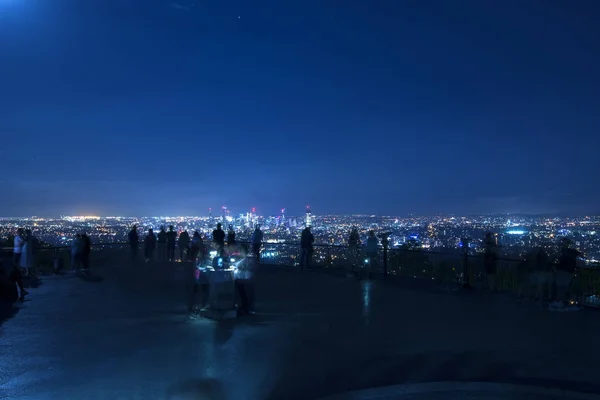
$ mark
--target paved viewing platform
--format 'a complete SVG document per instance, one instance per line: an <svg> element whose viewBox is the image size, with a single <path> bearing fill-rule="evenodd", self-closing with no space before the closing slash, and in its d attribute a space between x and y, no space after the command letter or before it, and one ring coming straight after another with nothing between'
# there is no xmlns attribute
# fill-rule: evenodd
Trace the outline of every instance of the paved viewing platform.
<svg viewBox="0 0 600 400"><path fill-rule="evenodd" d="M521 303L506 295L461 290L424 280L370 281L279 266L262 266L256 277L256 314L222 322L190 317L187 308L192 272L190 264L175 263L130 265L126 255L121 258L94 254L93 279L82 279L70 274L42 278L42 285L33 289L16 314L0 326L0 399L317 399L351 391L370 389L369 393L346 398L495 398L577 398L573 392L586 392L578 398L596 398L593 394L600 393L600 346L596 346L600 332L600 314L595 310L554 314L533 303Z"/></svg>

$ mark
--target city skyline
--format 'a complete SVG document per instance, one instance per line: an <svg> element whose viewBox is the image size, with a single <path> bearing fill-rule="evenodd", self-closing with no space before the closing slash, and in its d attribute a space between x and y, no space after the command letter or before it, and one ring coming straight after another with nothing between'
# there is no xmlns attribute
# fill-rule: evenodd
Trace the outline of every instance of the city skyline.
<svg viewBox="0 0 600 400"><path fill-rule="evenodd" d="M4 58L0 66L0 131L5 151L0 215L111 214L194 214L216 204L241 209L251 203L273 211L285 204L293 214L307 203L324 214L337 214L542 213L580 214L599 213L596 150L600 145L600 78L595 67L600 64L600 3L587 0L572 2L527 2L508 0L499 4L474 0L383 2L348 1L342 10L336 2L225 1L115 0L93 1L0 1L0 46Z"/></svg>
<svg viewBox="0 0 600 400"><path fill-rule="evenodd" d="M336 213L321 213L317 215L332 217L366 217L389 218L438 217L461 218L481 217L485 216L492 217L534 217L565 218L600 217L600 213L555 213L500 212L496 213L440 213L426 214L408 213L386 214L364 213L352 213L348 214ZM216 220L223 217L221 213L211 214L207 210L205 213L189 214L78 214L69 213L63 214L53 214L44 215L40 214L6 215L0 215L0 220L7 219L29 219L36 218L49 219L72 218L90 219L121 218L212 218ZM278 217L282 215L281 212L277 213L262 213L257 210L256 215L262 217ZM289 213L286 210L285 217L296 218L305 216L305 212ZM247 211L243 211L226 214L227 216L236 217L250 213L250 209Z"/></svg>
<svg viewBox="0 0 600 400"><path fill-rule="evenodd" d="M173 225L175 232L197 232L209 241L217 223L223 223L223 228L227 230L232 227L238 241L248 241L257 225L263 230L265 243L286 246L292 251L298 245L302 232L306 226L311 226L316 245L344 247L348 245L350 232L356 228L363 245L372 229L379 236L384 233L389 240L390 249L417 248L424 250L443 253L461 251L463 241L466 237L471 252L478 253L483 249L483 238L487 232L492 233L503 256L517 259L529 255L541 247L551 252L566 239L582 253L582 262L596 267L600 256L600 216L568 217L519 215L446 216L386 216L360 215L348 216L315 214L311 213L295 216L265 216L256 214L199 216L177 217L160 216L152 217L133 217L65 216L58 218L5 218L0 222L0 240L9 245L18 228L30 229L37 238L52 246L69 246L78 233L86 232L94 244L101 245L122 244L128 240L128 233L134 225L144 238L152 228L155 232Z"/></svg>

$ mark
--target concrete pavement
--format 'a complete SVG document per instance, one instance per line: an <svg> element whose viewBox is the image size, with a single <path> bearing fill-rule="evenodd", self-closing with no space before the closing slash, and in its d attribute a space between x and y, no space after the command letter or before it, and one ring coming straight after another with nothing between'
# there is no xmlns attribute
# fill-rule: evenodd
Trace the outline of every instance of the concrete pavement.
<svg viewBox="0 0 600 400"><path fill-rule="evenodd" d="M103 279L93 283L73 277L53 278L34 290L20 312L0 328L0 398L29 399L311 399L347 391L406 383L440 381L481 381L531 385L599 393L600 380L596 365L600 352L594 344L600 332L600 316L597 312L551 313L530 304L520 304L508 298L477 293L455 293L430 286L393 286L380 282L366 282L309 272L302 273L268 268L259 273L257 283L257 315L220 323L201 319L190 319L186 311L187 283L191 271L181 264L131 267L117 262L95 270Z"/></svg>

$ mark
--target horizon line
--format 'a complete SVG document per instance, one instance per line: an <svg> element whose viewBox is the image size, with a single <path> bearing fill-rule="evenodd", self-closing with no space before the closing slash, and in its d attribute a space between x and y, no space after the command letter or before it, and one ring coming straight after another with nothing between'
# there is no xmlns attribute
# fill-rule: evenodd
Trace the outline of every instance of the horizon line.
<svg viewBox="0 0 600 400"><path fill-rule="evenodd" d="M446 217L458 217L462 218L471 217L481 217L486 216L490 217L509 216L538 216L567 217L595 217L600 216L600 213L575 213L571 214L558 212L546 213L518 212L503 212L499 213L470 213L468 214L454 213L416 214L411 213L395 215L387 214L357 213L348 214L334 213L316 214L320 216L345 217L369 217L392 218ZM32 219L36 218L43 219L84 218L86 219L133 218L213 218L220 219L223 215L121 215L69 215L47 216L34 215L28 216L0 216L0 219ZM277 217L281 215L272 213L271 215L258 215L261 217ZM305 214L288 215L289 218L304 216Z"/></svg>

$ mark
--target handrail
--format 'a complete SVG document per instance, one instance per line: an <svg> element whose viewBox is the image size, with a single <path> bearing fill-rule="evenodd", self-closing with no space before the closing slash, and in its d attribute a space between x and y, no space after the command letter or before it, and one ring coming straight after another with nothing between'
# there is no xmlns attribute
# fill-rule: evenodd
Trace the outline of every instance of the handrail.
<svg viewBox="0 0 600 400"><path fill-rule="evenodd" d="M387 250L391 253L400 252L406 253L413 252L417 252L428 255L452 256L456 257L458 256L462 257L464 253L457 251L451 252L424 250L414 250L398 248L391 248ZM111 246L129 246L130 242L109 242L105 243L91 243L92 248ZM351 247L347 245L331 244L320 243L316 244L313 244L314 247L321 248L351 249ZM263 242L262 245L281 246L300 246L300 242ZM65 250L70 248L72 246L66 245L60 246L46 246L40 247L36 250L48 251L53 250ZM514 258L498 257L497 261L522 262L522 259ZM468 258L482 258L484 254L468 254ZM12 251L14 247L0 247L0 251ZM252 242L244 240L242 241L236 241L236 244L241 244L248 245ZM581 267L577 267L580 269L599 270L595 268ZM143 240L138 243L143 245ZM212 243L212 241L207 241L208 243ZM359 246L361 249L363 246Z"/></svg>
<svg viewBox="0 0 600 400"><path fill-rule="evenodd" d="M398 248L391 248L387 250L391 253L400 252L406 253L413 252L418 252L422 254L444 256L462 257L464 254L457 249L453 252L449 251L435 251L419 249L420 250L414 250ZM130 242L108 242L106 243L92 243L92 248L95 248L109 246L129 246ZM349 245L332 244L318 243L313 245L315 248L324 248L350 249ZM263 242L262 245L281 246L300 246L300 242ZM41 251L62 250L68 249L72 246L66 245L60 246L44 246L37 249ZM498 257L497 261L520 262L524 261L524 259L503 257ZM600 269L598 268L586 266L579 266L575 269L579 270L600 271ZM485 256L482 254L468 254L468 259L479 259ZM241 244L248 245L252 242L245 240L236 241L236 244ZM0 251L12 251L14 247L0 247ZM138 243L143 245L143 240ZM213 241L205 241L209 243ZM361 249L363 246L359 246Z"/></svg>
<svg viewBox="0 0 600 400"><path fill-rule="evenodd" d="M417 251L423 254L440 255L463 255L457 248L455 252L447 251L436 251L419 249L415 250L399 248L389 248L388 250L392 252L398 251L407 252ZM313 243L313 247L323 247L345 249L351 248L349 245L339 244ZM131 244L128 242L111 242L101 243L96 242L91 244L92 247L105 246L112 246L116 245L127 246ZM265 241L261 243L264 245L299 246L300 242L271 242ZM43 246L38 249L48 250L61 249L66 249L72 247L69 245L61 245L59 246ZM515 261L522 261L521 259L513 258L506 258L500 257L496 260ZM251 244L250 240L242 240L238 241L236 240L235 244ZM0 247L0 251L13 251L13 245L8 247ZM469 254L469 257L477 257L482 256L481 254ZM212 240L207 240L206 243L213 243ZM143 244L143 240L137 243ZM358 246L359 249L365 246Z"/></svg>
<svg viewBox="0 0 600 400"><path fill-rule="evenodd" d="M360 274L368 270L377 274L383 273L383 277L405 277L434 279L439 282L454 284L466 278L467 283L485 284L485 270L483 266L483 254L466 254L459 249L451 252L436 252L428 250L395 248L380 252L377 262L366 267L356 257L364 256L364 246L358 247L318 243L314 245L316 252L313 261L331 271L345 270ZM599 268L584 266L576 266L574 273L574 301L600 307ZM497 266L497 283L501 289L522 293L519 285L529 279L525 274L535 272L530 270L533 265L522 268L524 259L500 258L496 260L511 263ZM262 242L267 265L271 263L291 266L298 265L300 242ZM69 263L70 245L41 247L37 249L40 257L45 257L44 266L56 268L56 259ZM105 250L105 257L122 257L129 248L130 242L92 243L92 253L98 254L98 259L102 259ZM423 258L395 257L395 255L408 255L412 253L427 256ZM250 241L240 240L235 243L242 245L249 245ZM13 247L2 247L0 250L12 252ZM143 249L143 241L139 241L137 250ZM591 296L596 296L597 300L590 300ZM270 250L278 253L269 255ZM354 250L359 250L361 254L356 254ZM213 241L205 241L210 245ZM341 253L335 250L342 249ZM115 250L119 255L110 250Z"/></svg>

